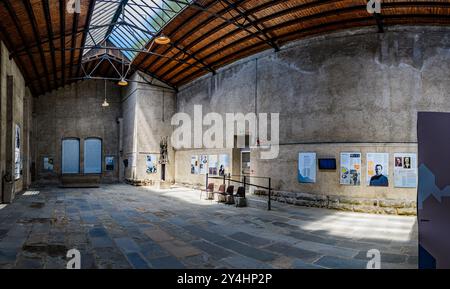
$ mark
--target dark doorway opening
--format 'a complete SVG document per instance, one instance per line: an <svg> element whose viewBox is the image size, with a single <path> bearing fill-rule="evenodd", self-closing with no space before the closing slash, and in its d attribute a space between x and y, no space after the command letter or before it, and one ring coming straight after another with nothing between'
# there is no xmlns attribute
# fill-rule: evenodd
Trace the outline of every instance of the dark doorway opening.
<svg viewBox="0 0 450 289"><path fill-rule="evenodd" d="M161 179L162 181L166 181L166 166L167 165L163 164L161 166Z"/></svg>

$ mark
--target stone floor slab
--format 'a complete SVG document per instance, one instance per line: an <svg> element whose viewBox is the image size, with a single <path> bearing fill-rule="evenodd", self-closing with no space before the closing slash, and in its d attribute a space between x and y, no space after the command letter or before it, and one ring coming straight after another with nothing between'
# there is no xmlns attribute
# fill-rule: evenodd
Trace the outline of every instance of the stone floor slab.
<svg viewBox="0 0 450 289"><path fill-rule="evenodd" d="M178 187L168 190L156 190L149 188L115 184L95 189L63 189L56 187L41 187L39 196L18 196L14 203L0 210L0 268L42 268L65 269L66 261L65 252L70 249L78 249L82 254L82 268L119 269L142 268L190 268L194 269L211 268L356 268L366 267L365 252L375 245L382 253L383 268L417 268L417 226L415 218L361 214L276 204L270 212L263 208L255 207L237 208L199 199L199 191Z"/></svg>

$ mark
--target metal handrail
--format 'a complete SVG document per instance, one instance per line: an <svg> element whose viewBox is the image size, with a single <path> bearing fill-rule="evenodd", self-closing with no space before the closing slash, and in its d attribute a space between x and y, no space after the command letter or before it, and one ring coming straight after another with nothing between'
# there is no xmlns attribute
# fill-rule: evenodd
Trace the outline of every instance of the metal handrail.
<svg viewBox="0 0 450 289"><path fill-rule="evenodd" d="M224 186L228 180L228 186L230 186L231 182L241 184L245 185L244 186L245 191L247 187L247 186L259 188L268 190L268 209L270 212L271 208L271 195L272 191L271 182L271 178L269 177L252 176L240 175L231 175L231 174L220 176L222 177L216 177L210 176L207 172L206 177L206 191L209 183L209 179L216 179L223 180L223 182ZM263 186L249 183L247 183L247 177L259 178L262 179L268 179L268 187ZM245 177L243 182L234 180L230 177L237 176L241 177L241 176Z"/></svg>

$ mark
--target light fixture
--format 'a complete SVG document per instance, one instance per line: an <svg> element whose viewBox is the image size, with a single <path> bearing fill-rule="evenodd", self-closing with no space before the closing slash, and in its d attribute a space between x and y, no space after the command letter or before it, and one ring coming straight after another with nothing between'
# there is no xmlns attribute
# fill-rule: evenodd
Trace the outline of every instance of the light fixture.
<svg viewBox="0 0 450 289"><path fill-rule="evenodd" d="M106 82L106 78L104 81L104 92L105 96L104 101L102 105L102 107L109 107L109 104L107 100L106 89L106 84L107 86Z"/></svg>
<svg viewBox="0 0 450 289"><path fill-rule="evenodd" d="M125 78L122 78L118 83L118 85L124 87L124 86L128 86L128 80L127 82Z"/></svg>
<svg viewBox="0 0 450 289"><path fill-rule="evenodd" d="M171 39L163 34L162 34L155 39L155 43L159 45L166 45L170 43L171 43Z"/></svg>

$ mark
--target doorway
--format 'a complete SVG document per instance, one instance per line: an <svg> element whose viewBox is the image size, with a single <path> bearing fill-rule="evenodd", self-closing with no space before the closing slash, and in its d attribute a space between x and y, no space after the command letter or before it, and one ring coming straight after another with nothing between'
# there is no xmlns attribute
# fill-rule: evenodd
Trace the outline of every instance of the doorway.
<svg viewBox="0 0 450 289"><path fill-rule="evenodd" d="M84 174L101 174L102 170L102 140L97 138L90 138L85 140L84 145Z"/></svg>
<svg viewBox="0 0 450 289"><path fill-rule="evenodd" d="M80 139L64 139L62 142L62 174L80 174Z"/></svg>
<svg viewBox="0 0 450 289"><path fill-rule="evenodd" d="M251 160L250 151L242 151L241 154L241 163L240 174L243 176L250 176L251 172Z"/></svg>

